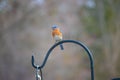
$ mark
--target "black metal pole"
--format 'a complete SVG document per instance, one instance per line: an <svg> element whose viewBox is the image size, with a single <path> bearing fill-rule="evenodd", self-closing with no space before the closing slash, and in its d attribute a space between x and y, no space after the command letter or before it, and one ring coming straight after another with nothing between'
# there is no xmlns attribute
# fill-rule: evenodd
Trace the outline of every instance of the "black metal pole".
<svg viewBox="0 0 120 80"><path fill-rule="evenodd" d="M86 46L82 43L80 41L70 40L63 40L53 45L48 51L43 62L41 66L39 66L38 69L40 69L44 67L47 61L50 54L54 48L61 44L66 43L73 43L77 44L84 49L87 53L89 57L90 62L91 76L91 80L94 80L94 65L93 56L89 49L86 47L88 46ZM35 68L37 68L37 67L34 63L34 56L32 56L32 66Z"/></svg>

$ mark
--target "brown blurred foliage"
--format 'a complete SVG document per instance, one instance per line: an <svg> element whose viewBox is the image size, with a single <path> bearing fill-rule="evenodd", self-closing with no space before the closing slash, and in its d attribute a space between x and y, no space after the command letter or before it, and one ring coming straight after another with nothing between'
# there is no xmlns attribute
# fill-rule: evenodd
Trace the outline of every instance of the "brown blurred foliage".
<svg viewBox="0 0 120 80"><path fill-rule="evenodd" d="M36 60L35 60L37 64L41 64L48 50L54 43L54 41L51 36L51 26L56 23L60 28L63 33L63 38L68 39L79 40L87 45L93 53L95 65L95 80L109 80L114 77L120 77L120 71L119 66L120 68L119 60L120 54L119 56L120 51L119 46L120 35L119 18L120 20L119 0L63 0L0 0L0 80L35 80L35 71L31 64L31 57L34 53ZM43 70L43 76L45 80L90 80L89 60L87 55L82 48L80 50L79 46L72 44L64 44L65 51L61 51L59 47L54 50L50 56L46 65Z"/></svg>

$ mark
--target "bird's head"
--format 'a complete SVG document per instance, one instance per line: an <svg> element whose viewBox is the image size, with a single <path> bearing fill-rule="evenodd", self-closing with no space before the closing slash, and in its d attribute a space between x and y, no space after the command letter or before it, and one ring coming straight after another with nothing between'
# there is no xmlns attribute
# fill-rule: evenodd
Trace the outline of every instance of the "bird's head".
<svg viewBox="0 0 120 80"><path fill-rule="evenodd" d="M52 28L53 30L58 28L58 26L57 25L53 25Z"/></svg>

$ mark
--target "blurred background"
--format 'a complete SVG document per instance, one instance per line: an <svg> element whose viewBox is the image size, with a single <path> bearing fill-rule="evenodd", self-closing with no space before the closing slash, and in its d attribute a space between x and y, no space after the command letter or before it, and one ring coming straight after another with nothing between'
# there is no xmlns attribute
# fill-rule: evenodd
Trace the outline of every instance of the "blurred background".
<svg viewBox="0 0 120 80"><path fill-rule="evenodd" d="M0 80L35 80L35 71L31 64L31 57L34 53L36 63L41 64L49 48L53 45L55 41L53 39L51 35L51 26L56 23L60 28L63 34L63 39L69 39L78 40L82 42L87 45L93 54L94 58L95 80L110 80L114 77L120 77L120 42L119 44L120 38L120 0L0 0ZM89 61L88 56L83 49L76 45L70 43L66 43L64 46L65 50L63 51L60 50L60 47L55 48L48 60L47 63L43 69L43 74L44 80L90 80L90 76Z"/></svg>

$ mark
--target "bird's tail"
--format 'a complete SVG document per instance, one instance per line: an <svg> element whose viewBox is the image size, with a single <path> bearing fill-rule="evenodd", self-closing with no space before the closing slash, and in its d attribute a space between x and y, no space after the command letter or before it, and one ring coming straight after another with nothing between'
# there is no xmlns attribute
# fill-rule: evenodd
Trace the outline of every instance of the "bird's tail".
<svg viewBox="0 0 120 80"><path fill-rule="evenodd" d="M64 50L63 44L60 44L61 51L62 50Z"/></svg>

